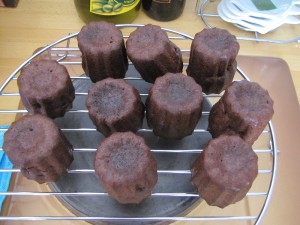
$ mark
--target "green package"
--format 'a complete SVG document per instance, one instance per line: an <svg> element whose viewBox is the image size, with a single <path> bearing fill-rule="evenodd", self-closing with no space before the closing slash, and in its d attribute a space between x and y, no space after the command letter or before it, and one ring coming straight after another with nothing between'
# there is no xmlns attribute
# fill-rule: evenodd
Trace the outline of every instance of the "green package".
<svg viewBox="0 0 300 225"><path fill-rule="evenodd" d="M251 0L256 7L259 11L271 10L276 9L276 7L272 1L270 0Z"/></svg>

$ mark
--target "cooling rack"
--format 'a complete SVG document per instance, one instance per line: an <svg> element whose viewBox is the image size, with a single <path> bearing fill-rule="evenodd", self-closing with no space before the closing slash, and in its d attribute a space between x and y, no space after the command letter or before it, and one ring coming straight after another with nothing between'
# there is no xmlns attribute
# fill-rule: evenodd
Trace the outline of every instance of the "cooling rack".
<svg viewBox="0 0 300 225"><path fill-rule="evenodd" d="M37 201L41 198L58 198L67 209L68 210L59 210L62 214L48 215L23 215L16 213L12 214L8 212L0 217L0 221L11 222L22 221L31 224L35 221L39 224L43 222L63 224L67 221L75 222L80 221L85 224L87 222L96 224L106 222L117 224L148 224L159 223L190 224L259 224L268 208L274 187L277 168L277 148L274 130L271 120L253 147L259 158L259 174L247 196L241 201L222 210L207 205L193 189L187 192L181 191L165 192L169 187L164 187L158 193L155 188L150 198L161 198L163 204L171 199L188 199L181 211L171 215L132 216L132 214L126 216L96 215L90 216L79 212L68 202L69 198L99 198L106 202L108 197L104 191L97 192L93 191L60 191L56 183L48 184L50 188L45 191L27 190L16 190L12 184L9 191L0 193L9 198L11 203L18 198L24 199L35 196ZM37 51L17 68L0 87L0 98L20 98L16 83L17 78L21 69L32 61L42 58L54 59L66 66L74 83L89 82L89 78L83 75L81 64L81 54L77 46L77 33L67 36ZM175 142L159 149L151 146L152 154L173 154L181 157L194 155L195 157L203 151L201 147L192 145L187 148L179 148ZM163 28L168 34L169 38L179 46L182 52L185 70L188 64L189 50L193 37L177 31ZM184 168L158 169L159 177L166 176L185 177L188 181L190 176L189 165ZM63 127L63 123L59 123L61 129L65 135L92 133L96 131L95 127ZM75 176L94 176L94 168L69 168L68 175ZM1 115L17 117L27 113L21 106L14 109L5 108L0 110ZM217 94L205 95L207 106L203 113L202 118L209 116L209 108L222 96ZM96 148L92 146L74 147L74 157L78 154L86 154L95 152ZM116 25L122 30L125 40L133 30L142 25L124 24L126 25ZM197 127L193 134L196 138L209 137L209 133L206 130L204 121L204 126ZM134 82L138 87L143 80L138 76L132 76L132 72L127 72L125 79L129 82ZM83 107L69 109L66 115L82 114L86 116L87 110ZM8 169L1 168L0 173L12 172L14 176L21 176L19 168ZM234 80L250 79L239 67ZM144 127L137 132L142 136L153 132L148 127ZM85 98L87 93L76 90L76 98ZM145 99L148 93L140 91L141 97ZM21 207L27 207L24 200Z"/></svg>
<svg viewBox="0 0 300 225"><path fill-rule="evenodd" d="M292 32L285 32L284 26L282 26L276 30L282 30L277 32L273 35L265 34L259 34L258 32L248 31L243 31L239 29L232 25L231 31L237 38L239 40L249 41L262 42L281 44L292 43L300 43L300 38L299 33L295 33L295 36L290 36L288 37L284 34L289 33L294 33ZM196 12L201 18L204 24L209 28L214 27L222 27L226 22L222 20L217 11L217 6L221 0L197 0L196 7ZM288 26L298 26L296 25L285 25L285 28L289 29Z"/></svg>

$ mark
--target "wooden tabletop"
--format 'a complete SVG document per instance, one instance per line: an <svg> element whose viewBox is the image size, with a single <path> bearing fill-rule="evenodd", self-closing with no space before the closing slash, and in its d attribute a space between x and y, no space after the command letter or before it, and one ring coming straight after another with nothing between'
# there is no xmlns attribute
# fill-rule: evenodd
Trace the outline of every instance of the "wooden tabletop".
<svg viewBox="0 0 300 225"><path fill-rule="evenodd" d="M73 0L21 0L17 8L0 8L0 84L2 84L12 72L38 48L53 42L71 33L78 32L84 24L78 16ZM287 217L291 219L285 224L299 224L300 216L297 212L299 209L298 193L300 185L299 179L294 179L298 176L299 166L299 154L293 154L292 151L296 152L299 145L297 142L297 125L293 125L296 121L298 125L297 117L285 116L284 120L278 116L287 115L284 111L289 107L288 103L289 99L288 94L285 89L292 89L292 85L284 85L280 78L280 71L275 65L282 61L274 60L271 70L270 65L259 60L259 73L265 72L272 81L268 80L266 82L271 86L270 89L277 89L272 93L277 93L277 98L281 99L280 104L280 110L275 110L278 117L277 121L281 121L283 127L277 134L281 135L279 139L280 155L280 167L278 178L278 183L273 200L273 204L270 208L264 224L284 224L283 222ZM239 55L250 56L263 56L281 58L286 62L290 70L299 102L300 96L300 58L299 43L294 42L283 44L249 41L240 40L240 50ZM146 16L142 10L140 12L134 23L139 24L155 24L182 32L192 36L206 27L196 12L196 0L189 0L181 17L171 22L160 22L153 20ZM294 38L300 35L300 25L284 25L284 26L266 35L261 38L276 40L284 40ZM215 26L227 29L238 37L254 37L253 33L248 33L241 31L235 27L220 20L220 18L214 17L208 19L209 23ZM4 97L2 97L0 103L0 109L17 109L19 101ZM217 0L208 4L207 12L213 12L219 2ZM0 124L7 124L13 122L0 113ZM252 68L257 64L253 63L253 65L244 66L255 75L256 68ZM278 215L274 218L278 223L267 223L272 220L273 215ZM293 115L296 115L299 110L295 108ZM293 96L293 104L297 98ZM295 140L292 145L290 140ZM283 77L287 74L283 72ZM282 208L287 208L284 212ZM273 77L270 73L274 73ZM284 141L288 143L283 144Z"/></svg>

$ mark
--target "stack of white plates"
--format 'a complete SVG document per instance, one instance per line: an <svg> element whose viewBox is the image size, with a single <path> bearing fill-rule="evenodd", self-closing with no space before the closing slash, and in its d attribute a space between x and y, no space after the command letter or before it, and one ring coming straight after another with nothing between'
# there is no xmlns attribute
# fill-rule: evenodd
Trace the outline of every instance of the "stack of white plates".
<svg viewBox="0 0 300 225"><path fill-rule="evenodd" d="M264 34L275 29L284 24L300 24L300 0L222 0L218 6L218 13L221 18L226 21L232 23L236 26L244 30L258 32Z"/></svg>

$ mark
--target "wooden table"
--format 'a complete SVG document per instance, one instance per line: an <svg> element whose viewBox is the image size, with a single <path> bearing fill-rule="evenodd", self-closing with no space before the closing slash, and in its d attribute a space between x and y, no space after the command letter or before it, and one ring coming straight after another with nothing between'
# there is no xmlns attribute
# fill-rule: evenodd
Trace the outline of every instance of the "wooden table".
<svg viewBox="0 0 300 225"><path fill-rule="evenodd" d="M73 0L21 0L17 8L0 8L0 84L2 84L11 73L25 60L31 55L34 50L40 47L53 42L65 36L70 33L78 32L84 24L78 16L74 5ZM272 213L276 213L277 219L274 220L272 224L283 224L284 218L280 218L280 212L284 216L295 215L285 224L299 224L300 219L296 212L300 206L298 202L298 193L300 186L300 182L296 180L294 184L292 179L285 179L290 176L294 176L297 180L299 168L298 164L299 160L298 154L294 156L287 151L293 149L284 149L280 156L282 160L280 165L287 165L287 167L281 167L278 179L281 183L274 201L280 203L284 201L284 185L287 184L294 190L289 195L288 200L291 204L279 206L275 204L271 208L270 213L266 215L266 221L271 221ZM246 41L240 40L241 49L239 55L277 57L285 60L289 67L292 77L294 86L296 90L298 101L300 97L300 62L299 43L280 44ZM176 20L169 22L159 22L151 19L144 14L142 9L136 19L133 23L142 24L153 23L168 28L173 29L193 36L198 32L202 30L205 26L196 12L196 0L187 1L183 15ZM264 38L279 39L285 39L300 36L300 26L285 25L285 26L264 36ZM215 26L224 28L229 30L237 36L254 36L251 34L246 34L233 26L224 22L217 18L210 18L209 21ZM19 103L18 101L12 101L8 98L3 101L1 97L0 108L10 109L16 109ZM12 122L10 118L0 115L0 124L8 124ZM215 7L218 1L209 4L208 10ZM278 92L285 93L285 89L278 88ZM287 208L288 212L283 213L284 208ZM295 143L292 148L296 150ZM293 101L298 106L299 102ZM285 100L289 101L288 95Z"/></svg>

